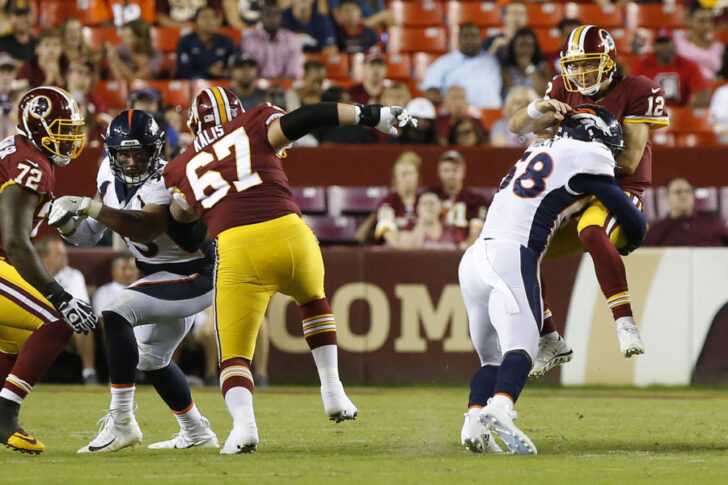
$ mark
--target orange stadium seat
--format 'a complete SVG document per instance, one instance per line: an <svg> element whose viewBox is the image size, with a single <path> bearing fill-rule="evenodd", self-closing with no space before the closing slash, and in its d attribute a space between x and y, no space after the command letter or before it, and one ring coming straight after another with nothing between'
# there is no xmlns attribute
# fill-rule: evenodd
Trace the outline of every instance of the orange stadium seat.
<svg viewBox="0 0 728 485"><path fill-rule="evenodd" d="M480 110L480 117L483 127L489 131L494 122L499 120L503 118L503 111L499 108L485 108Z"/></svg>
<svg viewBox="0 0 728 485"><path fill-rule="evenodd" d="M441 1L425 0L418 2L403 2L400 0L395 0L390 2L388 7L393 13L398 25L402 25L406 27L417 27L440 26L444 23L445 15L445 10Z"/></svg>
<svg viewBox="0 0 728 485"><path fill-rule="evenodd" d="M76 6L76 2L65 0L40 0L37 5L37 9L34 9L36 3L30 4L34 14L33 17L38 19L38 25L43 28L50 28L59 27L64 20L69 17L75 17L77 13Z"/></svg>
<svg viewBox="0 0 728 485"><path fill-rule="evenodd" d="M388 188L376 186L372 187L362 186L329 186L327 189L327 195L329 214L333 216L338 216L344 214L368 214L375 210L379 201L388 194Z"/></svg>
<svg viewBox="0 0 728 485"><path fill-rule="evenodd" d="M685 26L682 5L656 4L647 4L629 3L625 5L626 19L626 26L630 28L635 28L639 27L656 29L661 28L681 28Z"/></svg>
<svg viewBox="0 0 728 485"><path fill-rule="evenodd" d="M413 28L392 27L388 29L389 37L388 52L393 53L422 51L426 52L443 53L447 52L447 37L445 29L441 27Z"/></svg>
<svg viewBox="0 0 728 485"><path fill-rule="evenodd" d="M218 33L228 36L232 41L236 48L239 49L240 47L242 36L242 31L231 27L221 27Z"/></svg>
<svg viewBox="0 0 728 485"><path fill-rule="evenodd" d="M350 80L349 65L349 59L347 55L343 54L326 55L324 54L305 54L305 60L318 60L325 64L327 69L327 78L338 80Z"/></svg>
<svg viewBox="0 0 728 485"><path fill-rule="evenodd" d="M123 110L127 107L127 102L128 90L126 81L120 80L109 80L107 81L98 81L94 87L94 94L102 98L107 105L111 108Z"/></svg>
<svg viewBox="0 0 728 485"><path fill-rule="evenodd" d="M168 28L156 26L153 26L150 31L153 49L166 53L169 52L176 52L177 47L180 37L180 29L174 28Z"/></svg>
<svg viewBox="0 0 728 485"><path fill-rule="evenodd" d="M457 27L464 23L471 22L483 27L501 26L500 8L493 2L465 2L452 0L447 3L447 21L450 26Z"/></svg>
<svg viewBox="0 0 728 485"><path fill-rule="evenodd" d="M623 9L618 5L616 6L612 4L602 5L590 3L572 3L565 4L565 17L573 18L577 18L584 24L593 24L608 29L624 26Z"/></svg>
<svg viewBox="0 0 728 485"><path fill-rule="evenodd" d="M321 186L312 186L308 187L292 187L291 189L294 200L298 205L304 214L326 214L327 209L326 200L326 194L325 187Z"/></svg>
<svg viewBox="0 0 728 485"><path fill-rule="evenodd" d="M161 66L161 73L160 77L174 79L176 75L177 71L177 52L168 52L163 54Z"/></svg>
<svg viewBox="0 0 728 485"><path fill-rule="evenodd" d="M195 97L203 90L213 86L218 86L229 89L233 82L229 79L222 79L212 80L202 79L199 79L191 81L191 98Z"/></svg>
<svg viewBox="0 0 728 485"><path fill-rule="evenodd" d="M129 82L129 89L133 91L138 89L149 88L153 88L159 90L164 96L164 104L169 105L178 105L184 108L189 108L191 104L191 97L190 82L186 80L141 80L137 79Z"/></svg>
<svg viewBox="0 0 728 485"><path fill-rule="evenodd" d="M417 52L412 55L413 75L413 80L418 84L422 82L428 67L437 59L438 55L424 52Z"/></svg>
<svg viewBox="0 0 728 485"><path fill-rule="evenodd" d="M411 59L409 54L391 54L386 55L387 69L387 79L400 81L401 80L409 80L412 78L411 65ZM349 59L352 81L360 82L362 78L362 69L365 55L362 53L351 54Z"/></svg>
<svg viewBox="0 0 728 485"><path fill-rule="evenodd" d="M618 63L623 65L625 68L630 69L638 61L642 58L642 55L629 52L620 52L618 49L618 55L617 59Z"/></svg>
<svg viewBox="0 0 728 485"><path fill-rule="evenodd" d="M105 42L109 42L113 45L117 45L121 43L121 39L119 35L118 30L114 27L83 27L83 35L87 45L96 51L100 51Z"/></svg>
<svg viewBox="0 0 728 485"><path fill-rule="evenodd" d="M544 54L556 54L560 51L562 44L558 29L554 28L538 28L534 30L541 49Z"/></svg>
<svg viewBox="0 0 728 485"><path fill-rule="evenodd" d="M528 25L531 27L556 27L558 23L564 16L564 9L562 4L552 3L533 3L529 2L526 3L528 14Z"/></svg>
<svg viewBox="0 0 728 485"><path fill-rule="evenodd" d="M672 107L668 109L670 121L670 125L667 130L674 133L712 133L712 128L709 117L709 110L706 108Z"/></svg>
<svg viewBox="0 0 728 485"><path fill-rule="evenodd" d="M636 31L627 29L620 28L616 28L611 30L610 32L615 42L618 56L623 53L633 53L632 45L634 38L636 34Z"/></svg>

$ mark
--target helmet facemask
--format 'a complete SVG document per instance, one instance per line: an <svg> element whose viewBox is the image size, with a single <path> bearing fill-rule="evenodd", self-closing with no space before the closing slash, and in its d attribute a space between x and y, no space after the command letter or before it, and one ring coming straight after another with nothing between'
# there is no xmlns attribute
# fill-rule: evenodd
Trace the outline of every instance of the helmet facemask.
<svg viewBox="0 0 728 485"><path fill-rule="evenodd" d="M592 96L598 93L601 87L611 81L614 73L615 62L606 54L598 53L576 53L578 54L568 55L561 58L560 61L562 72L562 76L566 90L570 92L578 92L586 96ZM596 68L574 72L574 63L580 61L591 61L599 64ZM596 72L596 81L592 83L587 79Z"/></svg>
<svg viewBox="0 0 728 485"><path fill-rule="evenodd" d="M46 131L48 135L41 138L41 146L37 147L47 152L53 163L60 166L65 166L80 155L85 145L87 139L86 134L82 132L85 122L83 115L79 112L71 114L70 119L63 119L59 118L48 124L44 118L39 118L40 122ZM27 135L33 132L27 124L23 132ZM31 137L30 139L33 144L36 144ZM26 111L30 108L29 104Z"/></svg>
<svg viewBox="0 0 728 485"><path fill-rule="evenodd" d="M152 145L148 145L110 146L106 146L111 169L117 179L131 186L136 186L141 185L145 181L159 169L161 152L164 143L160 141Z"/></svg>

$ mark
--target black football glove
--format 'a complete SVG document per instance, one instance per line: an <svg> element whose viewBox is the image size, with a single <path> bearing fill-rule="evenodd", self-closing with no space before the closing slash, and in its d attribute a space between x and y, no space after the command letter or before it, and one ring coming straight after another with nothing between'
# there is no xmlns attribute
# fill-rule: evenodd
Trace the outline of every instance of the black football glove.
<svg viewBox="0 0 728 485"><path fill-rule="evenodd" d="M54 286L55 291L46 297L48 300L61 314L65 322L77 333L87 334L95 328L97 319L91 305L80 299L73 298L71 294L64 290L58 285Z"/></svg>

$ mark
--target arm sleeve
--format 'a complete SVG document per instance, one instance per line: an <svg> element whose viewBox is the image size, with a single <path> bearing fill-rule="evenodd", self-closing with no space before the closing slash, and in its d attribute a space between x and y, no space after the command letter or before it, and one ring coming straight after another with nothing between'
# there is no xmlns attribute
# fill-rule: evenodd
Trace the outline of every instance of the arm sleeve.
<svg viewBox="0 0 728 485"><path fill-rule="evenodd" d="M615 178L599 175L578 174L570 179L569 186L581 193L587 193L595 196L612 213L616 216L630 243L638 246L643 241L646 231L646 223L643 215L626 195L616 184Z"/></svg>
<svg viewBox="0 0 728 485"><path fill-rule="evenodd" d="M280 122L281 129L286 138L293 141L298 139L309 133L313 128L332 126L339 126L338 108L337 103L331 102L324 102L315 104L303 106L281 117Z"/></svg>

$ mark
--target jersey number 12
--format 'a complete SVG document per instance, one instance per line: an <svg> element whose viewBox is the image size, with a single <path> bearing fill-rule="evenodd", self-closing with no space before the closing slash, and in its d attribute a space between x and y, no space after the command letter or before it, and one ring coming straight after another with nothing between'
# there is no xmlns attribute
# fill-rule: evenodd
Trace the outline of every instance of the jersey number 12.
<svg viewBox="0 0 728 485"><path fill-rule="evenodd" d="M203 151L194 156L186 165L186 175L194 192L195 197L205 209L209 209L222 199L228 192L231 187L230 183L224 179L221 173L215 170L208 170L198 177L198 170L215 161L220 161L231 155L231 148L234 148L236 164L237 179L231 183L239 193L263 182L257 172L252 172L250 146L249 139L242 125L212 145L214 156L210 153ZM206 193L212 187L212 192Z"/></svg>

